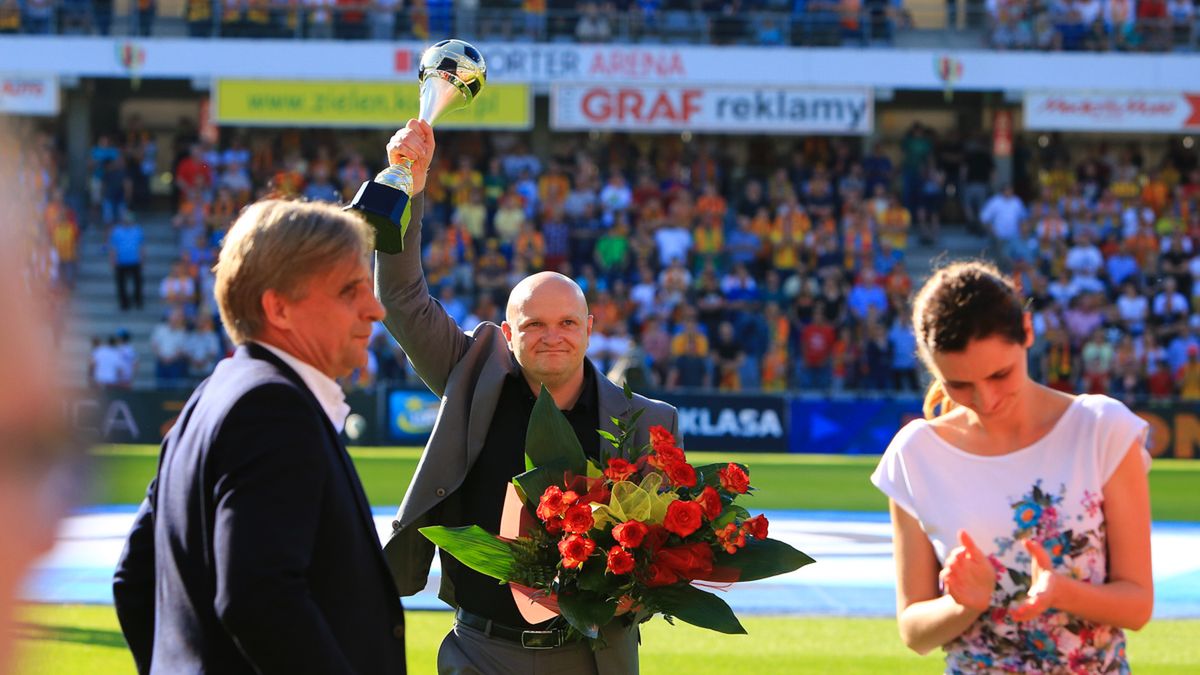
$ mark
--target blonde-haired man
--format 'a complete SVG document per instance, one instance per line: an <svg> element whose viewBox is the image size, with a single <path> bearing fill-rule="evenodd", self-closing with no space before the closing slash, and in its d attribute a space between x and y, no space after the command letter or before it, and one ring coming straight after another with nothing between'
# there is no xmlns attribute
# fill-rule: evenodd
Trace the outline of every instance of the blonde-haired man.
<svg viewBox="0 0 1200 675"><path fill-rule="evenodd" d="M372 232L358 219L326 205L271 200L249 206L228 233L216 267L216 294L223 325L238 347L193 394L165 439L157 476L148 489L114 578L114 595L121 626L141 673L405 673L404 618L357 475L339 436L349 409L336 379L365 364L373 324L384 316L374 295L367 255L373 248Z"/></svg>

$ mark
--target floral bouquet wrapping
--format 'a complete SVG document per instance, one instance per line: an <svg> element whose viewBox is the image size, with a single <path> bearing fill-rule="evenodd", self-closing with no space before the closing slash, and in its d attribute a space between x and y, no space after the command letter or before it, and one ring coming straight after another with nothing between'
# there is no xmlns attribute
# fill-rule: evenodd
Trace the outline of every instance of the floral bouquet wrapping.
<svg viewBox="0 0 1200 675"><path fill-rule="evenodd" d="M661 427L650 427L650 445L634 448L633 431L642 411L635 412L628 421L613 419L620 436L598 431L603 438L600 463L587 458L569 424L543 387L531 416L526 439L527 471L512 480L499 538L477 526L454 528L435 526L420 529L429 540L470 568L510 584L522 615L533 624L558 616L596 646L600 628L619 615L627 613L642 620L658 614L724 633L746 633L729 606L718 596L698 586L716 587L788 573L814 560L782 541L768 538L768 520L762 515L753 516L735 500L752 491L747 468L735 463L692 466L669 432Z"/></svg>

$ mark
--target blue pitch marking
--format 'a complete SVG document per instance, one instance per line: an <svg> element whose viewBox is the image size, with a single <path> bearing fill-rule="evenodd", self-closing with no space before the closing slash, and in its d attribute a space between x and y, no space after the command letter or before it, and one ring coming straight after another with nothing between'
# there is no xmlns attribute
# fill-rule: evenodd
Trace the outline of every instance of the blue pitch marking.
<svg viewBox="0 0 1200 675"><path fill-rule="evenodd" d="M844 616L892 616L894 612L894 573L891 555L891 530L887 514L819 511L767 511L772 537L781 539L812 555L818 562L791 574L722 589L723 598L739 613ZM56 548L40 562L25 588L24 597L35 602L111 604L111 576L136 510L135 506L101 506L82 509L64 522ZM1200 561L1193 552L1200 549L1200 523L1154 523L1152 539L1156 585L1155 618L1200 618ZM436 596L441 567L435 557L428 586L420 594L404 600L406 609L447 609ZM382 538L390 533L395 507L374 507L375 525Z"/></svg>

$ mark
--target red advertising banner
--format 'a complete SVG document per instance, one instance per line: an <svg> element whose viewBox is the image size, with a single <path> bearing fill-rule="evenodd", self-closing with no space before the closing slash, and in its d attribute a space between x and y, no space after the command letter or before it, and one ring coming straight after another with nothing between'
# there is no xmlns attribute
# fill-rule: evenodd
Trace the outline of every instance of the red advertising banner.
<svg viewBox="0 0 1200 675"><path fill-rule="evenodd" d="M1190 131L1200 131L1200 92L1107 94L1103 93L1067 92L1063 93L1031 93L1026 95L1024 103L1024 119L1026 128L1033 130L1060 131L1088 131L1180 133Z"/></svg>

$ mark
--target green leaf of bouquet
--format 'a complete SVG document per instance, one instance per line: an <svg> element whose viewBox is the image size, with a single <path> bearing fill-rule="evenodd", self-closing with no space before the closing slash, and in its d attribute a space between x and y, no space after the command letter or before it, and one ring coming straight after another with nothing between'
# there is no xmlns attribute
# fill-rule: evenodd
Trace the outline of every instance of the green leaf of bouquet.
<svg viewBox="0 0 1200 675"><path fill-rule="evenodd" d="M768 538L764 540L749 540L746 546L734 554L721 552L714 559L714 567L727 567L739 570L737 581L742 582L757 580L791 572L813 562L813 558L784 542Z"/></svg>
<svg viewBox="0 0 1200 675"><path fill-rule="evenodd" d="M585 636L595 639L599 636L600 628L612 620L616 609L616 602L594 593L582 592L565 594L560 593L558 597L559 608L564 619L573 627Z"/></svg>
<svg viewBox="0 0 1200 675"><path fill-rule="evenodd" d="M606 561L602 558L596 558L588 561L580 572L577 578L577 584L580 589L591 591L604 591L610 584L605 574L606 566Z"/></svg>
<svg viewBox="0 0 1200 675"><path fill-rule="evenodd" d="M605 430L598 430L598 434L604 439L615 445L619 442L615 435Z"/></svg>
<svg viewBox="0 0 1200 675"><path fill-rule="evenodd" d="M440 548L468 567L480 573L506 582L513 580L514 554L509 544L476 525L462 527L428 526L419 530L424 536Z"/></svg>
<svg viewBox="0 0 1200 675"><path fill-rule="evenodd" d="M524 495L526 503L532 509L536 509L542 495L549 486L554 485L562 487L566 469L561 463L553 463L546 465L540 466L514 477L513 481Z"/></svg>
<svg viewBox="0 0 1200 675"><path fill-rule="evenodd" d="M623 394L627 400L632 400L633 396L633 392L629 383L627 379L623 384Z"/></svg>
<svg viewBox="0 0 1200 675"><path fill-rule="evenodd" d="M555 463L559 463L576 475L586 475L586 458L579 441L569 423L543 384L532 412L527 429L525 448L526 457L535 468Z"/></svg>
<svg viewBox="0 0 1200 675"><path fill-rule="evenodd" d="M591 479L600 478L604 476L602 469L594 462L589 459L587 463L587 478Z"/></svg>
<svg viewBox="0 0 1200 675"><path fill-rule="evenodd" d="M727 603L715 595L690 585L677 585L646 590L644 597L647 604L664 613L696 626L728 634L746 634L745 630Z"/></svg>
<svg viewBox="0 0 1200 675"><path fill-rule="evenodd" d="M734 521L739 518L746 519L750 517L750 513L744 508L735 504L728 504L721 514L713 523L714 529L719 529Z"/></svg>
<svg viewBox="0 0 1200 675"><path fill-rule="evenodd" d="M629 424L631 427L637 424L637 423L645 412L645 408L635 410L630 417Z"/></svg>

